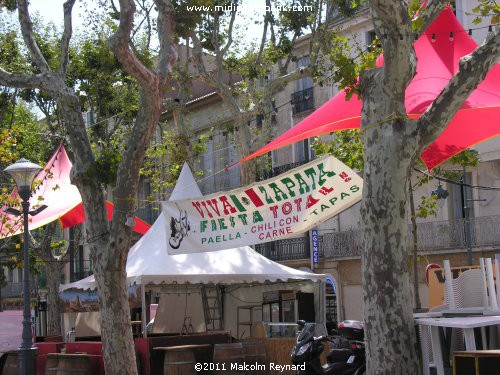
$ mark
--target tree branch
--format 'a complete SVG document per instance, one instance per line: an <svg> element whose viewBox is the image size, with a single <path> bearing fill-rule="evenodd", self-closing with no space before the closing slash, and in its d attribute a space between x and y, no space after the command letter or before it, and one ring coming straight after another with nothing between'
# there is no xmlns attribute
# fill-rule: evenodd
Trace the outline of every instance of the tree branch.
<svg viewBox="0 0 500 375"><path fill-rule="evenodd" d="M62 36L61 45L60 66L59 70L62 75L65 76L69 59L69 44L71 39L72 33L72 9L76 1L77 0L67 0L64 4L64 31Z"/></svg>
<svg viewBox="0 0 500 375"><path fill-rule="evenodd" d="M434 21L439 15L443 9L447 2L443 0L430 0L426 2L425 7L419 13L418 17L422 20L423 24L422 31L425 31Z"/></svg>
<svg viewBox="0 0 500 375"><path fill-rule="evenodd" d="M116 32L109 38L108 43L109 48L113 51L125 70L132 76L137 79L138 83L142 85L146 82L150 82L156 79L155 75L132 53L129 47L130 39L130 35L132 28L135 10L135 6L132 0L120 0L120 17L119 26Z"/></svg>
<svg viewBox="0 0 500 375"><path fill-rule="evenodd" d="M264 48L266 43L267 37L267 32L270 16L271 18L270 5L268 8L267 6L270 0L266 0L266 12L264 16L264 24L261 41L259 50L256 61L257 64L261 64L262 56Z"/></svg>
<svg viewBox="0 0 500 375"><path fill-rule="evenodd" d="M206 68L205 62L203 56L203 50L201 42L195 32L193 31L190 37L193 43L193 57L199 73L200 73L204 81L216 89L218 87L217 82L209 73Z"/></svg>
<svg viewBox="0 0 500 375"><path fill-rule="evenodd" d="M286 84L299 79L312 76L311 63L305 67L301 67L297 68L291 72L277 77L269 81L265 88L269 90L271 95L282 89Z"/></svg>
<svg viewBox="0 0 500 375"><path fill-rule="evenodd" d="M46 80L46 74L31 75L15 74L9 73L4 70L0 67L0 84L11 87L30 89L42 88L43 86L44 77Z"/></svg>
<svg viewBox="0 0 500 375"><path fill-rule="evenodd" d="M157 24L160 47L157 68L156 72L164 81L172 72L172 65L177 61L178 55L174 41L175 30L174 13L174 9L171 3L164 0L155 0L156 7L158 8L158 20Z"/></svg>
<svg viewBox="0 0 500 375"><path fill-rule="evenodd" d="M18 0L18 10L19 20L21 27L23 38L34 61L38 68L43 72L50 71L50 68L46 60L43 56L35 40L33 29L33 24L32 24L28 9L28 4L26 0Z"/></svg>
<svg viewBox="0 0 500 375"><path fill-rule="evenodd" d="M488 72L500 59L500 37L499 28L496 28L494 32L472 53L461 58L459 65L459 69L451 79L448 84L418 120L417 125L418 131L421 138L420 145L422 150L435 140L438 135L442 133L453 117L469 96L484 79Z"/></svg>
<svg viewBox="0 0 500 375"><path fill-rule="evenodd" d="M415 74L416 68L416 58L413 43L410 18L407 12L407 8L404 3L388 0L370 0L372 12L372 17L376 32L381 42L384 53L384 75L383 82L386 92L390 93L395 102L399 102L404 103L404 97L406 88ZM405 111L404 105L399 109L404 115Z"/></svg>
<svg viewBox="0 0 500 375"><path fill-rule="evenodd" d="M227 42L220 53L224 56L227 52L232 44L233 40L232 37L233 29L236 13L237 13L236 10L232 10L231 15L231 17L228 29L228 38Z"/></svg>

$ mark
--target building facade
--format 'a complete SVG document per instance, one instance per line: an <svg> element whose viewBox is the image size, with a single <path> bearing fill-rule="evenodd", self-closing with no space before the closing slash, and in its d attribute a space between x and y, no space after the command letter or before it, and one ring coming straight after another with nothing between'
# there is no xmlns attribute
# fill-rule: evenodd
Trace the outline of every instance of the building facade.
<svg viewBox="0 0 500 375"><path fill-rule="evenodd" d="M428 307L428 290L425 277L426 266L431 263L442 264L443 259L450 259L453 266L466 265L468 256L472 256L473 264L477 265L479 257L491 257L500 250L500 140L497 136L473 147L479 154L479 166L464 168L445 164L443 168L456 171L461 177L458 181L432 179L415 189L413 196L416 206L424 198L443 190L448 191L448 196L437 199L437 213L417 220L417 253L414 257L412 239L408 239L409 257L408 261L411 269L416 258L420 303L414 305L423 308ZM362 319L361 252L359 225L359 203L318 226L320 266L313 271L327 274L331 281L325 289L327 311L337 319ZM192 128L199 134L215 128L208 142L205 153L195 166L205 174L200 181L201 192L208 194L240 186L237 169L224 169L238 160L234 140L217 125L231 123L231 117L219 96L214 93L186 103ZM274 99L278 109L274 117L272 132L274 136L280 135L300 122L338 92L334 85L315 83L307 77L288 84ZM296 268L311 270L311 254L310 237L308 233L300 237L257 245L256 250L271 259ZM359 10L353 19L337 18L334 23L349 40L351 45L356 45L361 49L367 48L375 38L368 8ZM315 158L308 139L272 152L270 176L274 176ZM472 37L479 43L486 37L487 27L473 24L470 11L474 5L470 0L455 3L457 17L466 29L473 29ZM294 53L297 60L290 70L308 64L308 36L296 42ZM424 171L415 171L412 180L413 184L424 175ZM326 135L322 140L329 141L335 135ZM411 237L411 224L409 220L409 233Z"/></svg>

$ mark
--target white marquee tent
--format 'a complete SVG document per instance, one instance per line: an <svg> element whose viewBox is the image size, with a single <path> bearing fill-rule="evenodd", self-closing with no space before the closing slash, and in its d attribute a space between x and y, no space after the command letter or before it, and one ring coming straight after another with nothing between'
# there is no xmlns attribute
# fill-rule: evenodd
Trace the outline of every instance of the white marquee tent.
<svg viewBox="0 0 500 375"><path fill-rule="evenodd" d="M164 215L162 213L145 235L133 246L129 252L126 268L128 285L138 284L139 285L169 283L218 283L231 284L296 280L306 280L317 281L324 280L324 275L302 271L279 264L261 255L248 246L237 248L210 252L173 255L167 254L167 235ZM186 163L182 170L177 184L170 199L176 200L203 196ZM61 286L60 291L73 288L78 289L95 289L95 278L91 276L82 280Z"/></svg>
<svg viewBox="0 0 500 375"><path fill-rule="evenodd" d="M324 280L324 275L311 273L284 266L261 255L248 246L237 248L210 252L174 255L167 255L166 244L167 239L165 231L164 216L161 214L149 230L130 250L126 267L128 285L138 284L142 285L168 283L190 283L194 284L203 283L220 283L229 284L284 281L293 280L308 280L317 281ZM95 283L93 275L82 280L61 286L61 291L72 288L81 289L95 289Z"/></svg>
<svg viewBox="0 0 500 375"><path fill-rule="evenodd" d="M175 284L223 284L228 285L296 281L311 281L316 282L325 280L325 275L302 271L279 264L261 255L248 246L211 252L171 255L167 254L167 235L164 215L162 213L149 230L131 249L128 256L126 268L128 285ZM182 171L177 184L171 196L171 200L183 199L202 196L186 163ZM61 285L60 290L77 289L96 289L95 282L93 275L82 280L69 284Z"/></svg>

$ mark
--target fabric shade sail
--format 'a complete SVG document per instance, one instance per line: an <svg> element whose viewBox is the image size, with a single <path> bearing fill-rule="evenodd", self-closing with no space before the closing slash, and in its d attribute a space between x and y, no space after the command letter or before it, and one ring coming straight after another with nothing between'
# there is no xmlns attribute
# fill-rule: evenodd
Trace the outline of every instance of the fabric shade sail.
<svg viewBox="0 0 500 375"><path fill-rule="evenodd" d="M447 84L458 68L460 58L472 52L477 46L456 18L451 9L446 8L427 30L414 44L418 60L416 74L406 91L405 102L408 116L418 118L428 107ZM487 75L485 79L469 97L444 131L435 142L425 149L421 156L428 169L432 169L452 156L480 142L500 134L500 64L496 64ZM345 91L341 91L317 110L295 126L268 144L240 161L240 163L301 140L341 130L356 129L360 127L362 101L355 95L347 102ZM377 61L377 66L383 66L383 55Z"/></svg>
<svg viewBox="0 0 500 375"><path fill-rule="evenodd" d="M33 230L49 223L55 220L60 220L64 228L79 224L85 222L81 196L76 186L71 184L70 175L72 164L63 145L61 144L43 169L37 176L35 180L38 184L30 199L30 209L33 210L42 205L46 205L46 208L34 216L29 216L29 229ZM23 232L23 223L21 217L5 212L8 206L3 206L0 210L0 238L4 238L18 234ZM143 234L149 229L150 225L136 217L135 222L134 231ZM10 195L11 202L20 202L16 187ZM108 219L112 218L113 207L112 203L107 202L108 214Z"/></svg>

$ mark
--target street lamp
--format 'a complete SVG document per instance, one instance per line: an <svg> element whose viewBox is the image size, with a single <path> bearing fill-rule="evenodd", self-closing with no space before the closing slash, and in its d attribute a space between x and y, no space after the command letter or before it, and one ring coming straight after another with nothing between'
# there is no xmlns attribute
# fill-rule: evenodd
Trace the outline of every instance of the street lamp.
<svg viewBox="0 0 500 375"><path fill-rule="evenodd" d="M22 158L9 167L5 168L5 172L9 173L15 181L18 188L18 193L21 199L22 211L24 223L24 234L23 255L24 259L23 280L23 319L22 342L19 348L20 374L25 375L30 375L35 374L35 358L36 348L33 343L31 324L30 294L29 251L28 219L29 209L29 199L32 192L31 188L34 178L42 168L40 166ZM22 214L19 211L11 209L8 212ZM35 214L41 211L38 210L30 214Z"/></svg>

